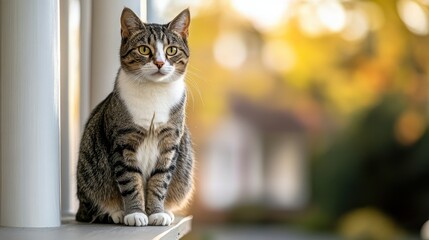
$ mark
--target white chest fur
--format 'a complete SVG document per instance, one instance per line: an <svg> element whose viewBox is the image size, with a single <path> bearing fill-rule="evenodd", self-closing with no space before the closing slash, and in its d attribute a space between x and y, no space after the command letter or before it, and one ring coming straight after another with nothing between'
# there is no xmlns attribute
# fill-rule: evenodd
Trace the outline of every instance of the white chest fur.
<svg viewBox="0 0 429 240"><path fill-rule="evenodd" d="M133 119L134 123L146 129L148 129L155 113L154 124L154 128L164 124L168 121L171 108L177 104L183 96L185 89L185 85L183 79L177 79L176 81L167 83L153 83L155 82L140 83L135 81L132 76L127 75L123 70L121 70L118 77L118 84L120 96L124 102ZM138 160L140 161L146 178L148 177L154 167L159 154L157 136L153 136L149 135L139 147L136 155Z"/></svg>
<svg viewBox="0 0 429 240"><path fill-rule="evenodd" d="M163 124L168 121L171 108L179 102L183 96L185 90L185 86L183 78L167 83L160 83L152 82L140 83L133 79L133 76L130 76L122 70L121 70L118 77L118 84L120 95L123 100L135 123L147 129L151 122L153 116L155 113L155 118L154 120L155 126Z"/></svg>

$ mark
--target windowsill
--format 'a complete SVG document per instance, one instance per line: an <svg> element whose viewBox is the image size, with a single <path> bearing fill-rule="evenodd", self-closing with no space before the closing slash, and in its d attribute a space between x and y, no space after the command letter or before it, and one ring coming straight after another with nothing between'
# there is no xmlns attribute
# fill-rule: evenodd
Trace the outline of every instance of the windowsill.
<svg viewBox="0 0 429 240"><path fill-rule="evenodd" d="M0 227L0 239L9 239L32 240L36 239L55 240L59 239L64 240L98 240L121 239L134 240L151 239L155 240L168 239L178 239L190 232L191 226L192 216L188 216L186 217L177 217L173 223L173 224L167 227L148 226L144 227L132 227L120 225L106 224L94 224L80 223L70 219L63 220L61 227L51 228L24 228Z"/></svg>

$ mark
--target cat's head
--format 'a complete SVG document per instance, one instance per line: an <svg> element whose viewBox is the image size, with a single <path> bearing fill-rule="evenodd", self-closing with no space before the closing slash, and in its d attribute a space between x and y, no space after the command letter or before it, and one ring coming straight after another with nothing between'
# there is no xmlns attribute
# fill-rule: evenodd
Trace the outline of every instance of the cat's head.
<svg viewBox="0 0 429 240"><path fill-rule="evenodd" d="M120 53L121 67L129 74L134 75L135 81L146 82L172 82L182 77L185 72L189 59L189 51L187 42L190 19L190 14L188 9L186 9L176 16L172 21L167 24L151 24L143 23L135 13L128 8L124 8L121 17L121 35L122 39Z"/></svg>

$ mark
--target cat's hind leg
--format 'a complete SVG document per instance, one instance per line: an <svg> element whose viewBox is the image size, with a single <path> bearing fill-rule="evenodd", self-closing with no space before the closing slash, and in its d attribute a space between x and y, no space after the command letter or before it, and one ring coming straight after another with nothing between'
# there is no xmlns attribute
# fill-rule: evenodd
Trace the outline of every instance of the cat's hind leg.
<svg viewBox="0 0 429 240"><path fill-rule="evenodd" d="M122 224L124 223L124 213L121 199L118 197L113 197L112 199L101 204L101 210L104 214L108 216L109 222L109 223Z"/></svg>
<svg viewBox="0 0 429 240"><path fill-rule="evenodd" d="M92 222L97 214L98 210L99 209L88 201L81 200L79 204L79 207L76 216L76 221L83 222Z"/></svg>
<svg viewBox="0 0 429 240"><path fill-rule="evenodd" d="M118 224L123 224L124 222L124 211L122 210L117 210L117 211L110 213L109 212L109 216L113 222L113 223Z"/></svg>

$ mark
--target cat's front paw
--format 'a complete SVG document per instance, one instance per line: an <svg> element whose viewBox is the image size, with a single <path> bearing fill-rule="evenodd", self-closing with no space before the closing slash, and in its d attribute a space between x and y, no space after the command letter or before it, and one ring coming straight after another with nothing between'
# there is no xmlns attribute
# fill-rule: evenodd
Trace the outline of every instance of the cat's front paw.
<svg viewBox="0 0 429 240"><path fill-rule="evenodd" d="M173 212L169 210L165 210L165 214L166 213L171 217L172 221L170 222L174 222L175 218L175 216Z"/></svg>
<svg viewBox="0 0 429 240"><path fill-rule="evenodd" d="M121 209L120 211L117 211L111 214L110 215L110 216L115 224L123 223L124 217L124 213Z"/></svg>
<svg viewBox="0 0 429 240"><path fill-rule="evenodd" d="M169 214L165 213L156 213L149 216L149 225L160 226L168 226L171 224L173 219L172 218Z"/></svg>
<svg viewBox="0 0 429 240"><path fill-rule="evenodd" d="M140 212L135 212L137 213L132 213L125 216L124 219L124 224L130 226L144 226L148 225L148 218L145 214Z"/></svg>

